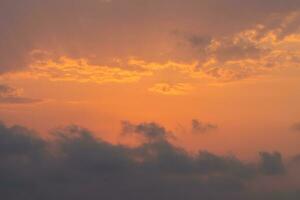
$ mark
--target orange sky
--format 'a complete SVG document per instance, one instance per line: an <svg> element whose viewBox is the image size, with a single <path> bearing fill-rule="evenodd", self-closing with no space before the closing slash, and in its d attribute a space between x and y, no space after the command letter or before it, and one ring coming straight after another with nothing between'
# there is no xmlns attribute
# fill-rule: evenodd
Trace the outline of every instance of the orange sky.
<svg viewBox="0 0 300 200"><path fill-rule="evenodd" d="M232 152L245 156L252 156L259 150L278 150L290 156L298 151L300 134L291 130L291 126L300 121L299 89L300 81L300 11L296 0L286 5L260 5L259 1L247 2L244 7L236 8L233 0L231 6L221 2L218 7L208 1L191 1L189 5L177 0L171 6L163 1L153 1L146 4L129 1L90 1L83 5L76 3L69 8L67 3L31 6L24 8L20 5L20 18L2 23L4 27L11 27L12 33L6 28L3 34L9 36L6 41L0 44L0 51L5 58L0 63L0 84L10 89L0 89L0 112L1 120L10 124L21 124L44 132L55 127L70 124L77 124L95 131L100 136L115 143L127 141L120 135L121 121L142 122L153 121L163 125L177 137L173 142L190 150L205 149L215 152ZM191 129L194 118L205 125L212 124L219 128L203 133L196 133ZM50 10L58 8L55 16ZM244 15L240 17L240 11L244 11ZM63 11L70 9L68 14Z"/></svg>

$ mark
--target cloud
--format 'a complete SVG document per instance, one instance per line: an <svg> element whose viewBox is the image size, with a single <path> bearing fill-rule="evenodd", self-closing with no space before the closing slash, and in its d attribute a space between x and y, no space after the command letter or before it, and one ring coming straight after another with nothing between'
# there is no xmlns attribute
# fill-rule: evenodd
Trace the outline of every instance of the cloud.
<svg viewBox="0 0 300 200"><path fill-rule="evenodd" d="M266 152L262 152L260 153L261 161L261 169L264 174L269 175L280 175L284 173L285 172L285 168L283 163L281 154L277 152L271 153Z"/></svg>
<svg viewBox="0 0 300 200"><path fill-rule="evenodd" d="M191 49L196 49L200 53L199 58L198 71L203 73L220 81L226 82L246 79L254 76L263 75L274 69L293 66L300 66L300 63L298 59L300 52L299 46L296 45L300 42L299 41L300 29L296 24L299 24L300 16L300 10L288 13L283 16L276 16L271 19L263 21L231 35L225 36L218 36L207 39L200 35L193 35L186 39L187 43L191 46ZM292 43L295 46L292 48Z"/></svg>
<svg viewBox="0 0 300 200"><path fill-rule="evenodd" d="M204 123L196 119L193 119L192 122L192 131L195 133L205 133L216 130L217 128L218 130L218 126L214 124L208 123Z"/></svg>
<svg viewBox="0 0 300 200"><path fill-rule="evenodd" d="M296 123L292 125L291 128L292 131L300 132L300 123Z"/></svg>
<svg viewBox="0 0 300 200"><path fill-rule="evenodd" d="M178 200L183 198L194 199L209 199L216 200L220 198L238 200L245 199L266 200L277 200L276 193L258 190L254 191L248 185L255 184L259 177L269 175L265 177L276 175L281 171L278 167L282 165L279 153L261 153L262 161L258 164L242 161L233 156L219 156L205 151L192 155L168 142L165 136L166 132L164 128L154 123L143 123L135 125L126 125L132 130L149 138L146 142L136 147L130 147L119 145L114 145L95 137L93 133L86 129L74 125L68 127L52 130L52 140L41 139L34 131L18 126L8 127L3 124L0 125L0 190L2 198L14 200L22 198L31 199L65 199L116 199L163 199L168 198ZM282 187L281 193L294 198L299 197L297 192ZM272 185L272 181L268 184Z"/></svg>
<svg viewBox="0 0 300 200"><path fill-rule="evenodd" d="M162 83L158 83L156 84L150 88L149 89L150 92L156 93L164 95L168 95L175 96L185 95L189 93L193 88L190 84L182 83L174 84Z"/></svg>
<svg viewBox="0 0 300 200"><path fill-rule="evenodd" d="M142 136L151 141L154 140L154 141L161 140L166 140L167 138L171 133L169 132L163 127L158 124L153 122L151 123L133 124L127 121L123 121L122 124L122 132L125 134L137 134Z"/></svg>
<svg viewBox="0 0 300 200"><path fill-rule="evenodd" d="M174 63L188 63L199 61L202 73L217 79L228 81L244 79L262 73L260 66L275 65L286 65L291 66L299 56L299 48L289 51L279 46L287 37L299 35L298 25L299 19L298 13L300 4L298 0L246 1L242 4L237 0L205 0L201 1L189 0L185 1L179 0L155 0L150 2L135 0L115 0L111 1L99 0L76 1L64 0L47 0L43 1L29 0L24 3L14 0L3 0L0 5L1 29L0 56L1 54L0 73L14 72L20 70L24 70L36 63L32 55L33 51L42 51L49 52L48 59L55 62L62 57L71 58L75 60L83 59L89 62L89 66L85 66L89 74L85 74L77 68L63 69L56 64L50 69L45 66L40 66L48 69L47 76L53 80L70 80L106 82L117 82L117 77L123 82L137 80L144 75L134 69L126 61L131 57L139 58L150 63L166 63L170 60ZM193 48L189 48L184 45L177 45L179 39L172 36L175 31L180 34ZM204 64L213 59L217 60L213 66L205 67ZM116 65L116 60L121 60L121 64ZM286 56L293 54L293 59ZM194 77L198 77L198 73L194 73ZM57 69L61 73L54 73ZM36 74L41 75L41 70ZM92 76L93 71L96 77Z"/></svg>
<svg viewBox="0 0 300 200"><path fill-rule="evenodd" d="M106 83L127 83L139 81L143 77L152 75L150 71L142 70L127 70L120 67L106 66L101 66L89 64L87 60L83 59L74 59L65 57L61 57L56 60L36 60L34 64L33 62L27 72L19 73L19 77L44 78L53 81L68 81L79 82L83 83L90 82L101 84Z"/></svg>
<svg viewBox="0 0 300 200"><path fill-rule="evenodd" d="M7 85L2 84L1 86L0 84L0 104L24 104L37 103L42 101L39 99L28 98L23 96L22 95L22 90L17 89Z"/></svg>

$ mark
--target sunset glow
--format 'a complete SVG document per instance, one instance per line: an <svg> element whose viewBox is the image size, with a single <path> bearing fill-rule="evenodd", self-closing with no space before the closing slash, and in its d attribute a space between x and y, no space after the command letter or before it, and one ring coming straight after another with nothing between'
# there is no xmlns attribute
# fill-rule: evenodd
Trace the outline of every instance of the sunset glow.
<svg viewBox="0 0 300 200"><path fill-rule="evenodd" d="M2 197L9 200L26 199L49 199L67 200L71 199L154 200L178 199L229 200L300 200L300 103L300 0L75 0L0 0L0 121L0 182ZM47 188L52 187L59 192L53 195ZM5 174L18 174L11 178ZM32 189L35 184L40 185L36 190ZM33 182L29 180L28 176L33 176Z"/></svg>

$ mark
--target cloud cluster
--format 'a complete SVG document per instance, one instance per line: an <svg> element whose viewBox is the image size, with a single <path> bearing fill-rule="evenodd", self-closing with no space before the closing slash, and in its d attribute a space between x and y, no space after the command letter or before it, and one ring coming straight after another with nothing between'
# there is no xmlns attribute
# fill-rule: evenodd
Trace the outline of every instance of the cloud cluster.
<svg viewBox="0 0 300 200"><path fill-rule="evenodd" d="M111 144L95 137L90 131L76 126L71 126L52 131L53 137L50 141L41 138L34 132L26 128L18 126L8 127L3 124L0 125L0 186L1 197L7 199L55 199L92 199L146 199L181 199L185 198L192 199L210 199L215 200L219 199L248 200L271 200L284 199L288 196L292 199L299 199L299 192L287 190L278 191L282 197L275 196L278 192L254 191L248 185L256 182L258 177L281 175L283 165L280 153L261 153L261 160L258 164L241 161L233 156L220 156L207 152L200 152L194 155L190 155L186 151L171 144L167 139L168 132L162 127L154 123L132 124L128 122L124 126L125 131L132 131L147 138L140 146L132 147Z"/></svg>
<svg viewBox="0 0 300 200"><path fill-rule="evenodd" d="M53 66L35 66L40 76L43 71L46 78L53 80L92 81L97 83L110 82L126 82L140 79L143 75L127 62L130 57L135 57L150 63L164 63L171 61L178 64L183 62L188 63L198 61L200 66L192 73L192 77L199 77L198 70L203 74L224 81L238 80L264 73L261 67L274 66L299 65L299 26L299 11L300 5L298 0L252 0L245 1L241 4L239 0L205 0L201 1L191 0L165 0L161 1L119 0L108 1L104 0L75 0L47 0L43 1L29 0L24 3L14 0L3 0L0 4L1 31L0 54L0 73L10 72L31 67L41 61L33 52L42 51L48 54L47 60L54 61ZM86 74L76 66L62 69L62 66L57 67L57 60L62 57L70 58L74 60L83 59L90 62L89 66L80 66L87 69ZM186 41L190 47L181 44L179 37L172 37L174 32L181 34ZM39 68L45 68L45 72Z"/></svg>
<svg viewBox="0 0 300 200"><path fill-rule="evenodd" d="M264 74L274 68L279 68L295 66L299 67L300 63L298 58L300 54L299 42L300 30L299 26L300 18L300 11L298 10L283 16L273 16L273 19L261 22L231 35L208 38L197 35L192 35L185 39L191 47L200 55L198 71L202 72L207 75L222 81L230 81L239 80L258 75Z"/></svg>

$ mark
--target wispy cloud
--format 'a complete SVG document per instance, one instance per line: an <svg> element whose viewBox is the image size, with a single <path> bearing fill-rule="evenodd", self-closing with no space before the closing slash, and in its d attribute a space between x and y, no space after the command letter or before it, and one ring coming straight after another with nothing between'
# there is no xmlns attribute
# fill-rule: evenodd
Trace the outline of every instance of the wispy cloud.
<svg viewBox="0 0 300 200"><path fill-rule="evenodd" d="M31 98L23 96L22 91L22 90L6 85L2 84L0 86L0 104L24 104L37 103L43 101L40 99Z"/></svg>
<svg viewBox="0 0 300 200"><path fill-rule="evenodd" d="M100 84L107 83L126 83L135 82L139 81L142 77L149 76L152 74L150 71L140 70L128 70L120 67L106 66L102 66L89 64L86 59L74 59L66 57L60 57L59 59L55 60L48 59L44 60L36 60L27 71L16 74L18 76L25 78L42 78L47 79L53 81L67 81L80 82L84 83L91 82Z"/></svg>
<svg viewBox="0 0 300 200"><path fill-rule="evenodd" d="M192 132L196 133L200 133L202 134L210 132L218 129L218 126L215 124L209 123L205 123L200 121L196 119L193 119L191 125L192 123Z"/></svg>
<svg viewBox="0 0 300 200"><path fill-rule="evenodd" d="M185 83L170 84L166 83L158 83L156 84L150 88L149 89L150 92L156 93L164 95L171 95L176 96L185 95L192 91L193 87L192 85Z"/></svg>

